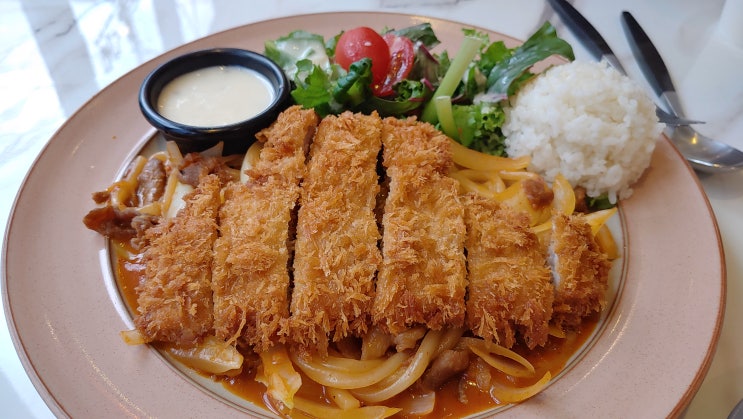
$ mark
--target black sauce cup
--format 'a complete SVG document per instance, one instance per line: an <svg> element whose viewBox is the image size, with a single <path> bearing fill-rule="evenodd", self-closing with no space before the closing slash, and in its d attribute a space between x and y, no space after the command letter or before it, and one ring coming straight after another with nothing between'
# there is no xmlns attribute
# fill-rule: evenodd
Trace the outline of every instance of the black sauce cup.
<svg viewBox="0 0 743 419"><path fill-rule="evenodd" d="M216 48L188 53L164 63L154 70L144 79L139 92L139 103L141 111L150 124L161 132L166 140L175 141L182 153L203 151L222 141L224 145L223 155L244 153L255 140L255 134L272 123L281 112L291 103L290 84L281 67L263 55L252 51L232 48ZM204 68L215 66L238 66L251 69L266 77L274 91L274 98L268 107L253 117L232 124L216 126L196 126L175 122L166 118L159 113L157 106L158 98L165 86L178 76Z"/></svg>

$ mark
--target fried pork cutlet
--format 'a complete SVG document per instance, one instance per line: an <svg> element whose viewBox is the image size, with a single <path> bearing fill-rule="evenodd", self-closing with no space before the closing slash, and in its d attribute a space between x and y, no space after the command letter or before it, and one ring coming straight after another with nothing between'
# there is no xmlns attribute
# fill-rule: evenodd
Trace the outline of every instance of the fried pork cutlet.
<svg viewBox="0 0 743 419"><path fill-rule="evenodd" d="M176 215L147 230L144 237L150 242L144 253L145 269L145 280L137 286L139 315L135 319L135 323L147 342L153 341L168 342L180 345L195 345L212 330L213 320L211 290L212 248L217 235L217 213L220 203L221 180L213 174L202 177L197 188L185 197L185 205Z"/></svg>
<svg viewBox="0 0 743 419"><path fill-rule="evenodd" d="M605 307L609 272L611 264L606 255L602 253L591 232L591 228L585 220L583 215L577 213L570 216L560 214L553 216L553 228L550 246L551 260L556 293L553 308L553 323L562 328L573 328L581 324L582 318L600 311Z"/></svg>
<svg viewBox="0 0 743 419"><path fill-rule="evenodd" d="M544 345L548 338L548 329L554 297L554 290L544 251L537 237L530 229L528 214L518 212L493 200L474 194L467 194L465 198L467 237L466 241L469 288L466 319L467 325L476 335L508 347L514 345L518 331L530 349Z"/></svg>
<svg viewBox="0 0 743 419"><path fill-rule="evenodd" d="M294 268L294 286L291 302L291 317L287 328L290 340L305 348L325 352L329 338L336 341L348 336L364 334L369 326L369 314L374 293L374 277L382 258L377 244L380 238L374 213L379 188L376 167L381 144L381 119L375 114L369 116L347 112L337 116L328 116L321 122L311 147L307 173L302 186L296 233Z"/></svg>
<svg viewBox="0 0 743 419"><path fill-rule="evenodd" d="M388 118L383 121L383 162L389 181L389 189L383 216L383 261L378 275L375 301L372 309L373 321L388 333L397 334L415 325L424 325L435 330L448 326L458 327L463 325L465 317L466 274L464 248L465 233L464 208L459 199L458 183L446 175L452 163L448 138L428 124L417 123L413 120L399 120Z"/></svg>
<svg viewBox="0 0 743 419"><path fill-rule="evenodd" d="M299 184L305 173L305 145L314 134L319 120L314 111L293 107L282 113L274 124L259 133L257 138L264 143L257 163L248 171L249 179L246 183L233 183L226 186L224 193L224 202L219 212L220 236L215 243L212 287L214 304L214 327L216 336L226 341L238 339L240 343L252 346L260 353L279 340L279 330L290 314L288 297L290 281L289 269L290 251L288 246L289 232L299 194Z"/></svg>

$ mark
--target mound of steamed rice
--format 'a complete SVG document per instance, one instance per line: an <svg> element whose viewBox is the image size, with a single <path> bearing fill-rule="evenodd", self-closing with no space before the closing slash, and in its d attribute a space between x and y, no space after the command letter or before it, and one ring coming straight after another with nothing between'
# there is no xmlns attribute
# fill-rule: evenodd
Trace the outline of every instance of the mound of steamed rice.
<svg viewBox="0 0 743 419"><path fill-rule="evenodd" d="M552 67L525 85L511 101L511 106L505 109L506 119L502 130L506 137L506 150L509 156L531 155L530 170L537 172L551 183L559 172L574 186L583 186L589 196L596 197L606 194L612 203L629 197L632 192L631 186L642 174L649 165L656 141L662 130L655 113L655 105L640 86L604 63L575 61L568 64Z"/></svg>

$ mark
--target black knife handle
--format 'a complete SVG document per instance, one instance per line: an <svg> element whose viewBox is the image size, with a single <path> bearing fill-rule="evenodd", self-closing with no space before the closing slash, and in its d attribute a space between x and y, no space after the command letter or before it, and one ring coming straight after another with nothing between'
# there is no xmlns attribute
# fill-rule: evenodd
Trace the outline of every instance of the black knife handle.
<svg viewBox="0 0 743 419"><path fill-rule="evenodd" d="M615 55L608 44L600 34L571 4L564 0L548 0L548 2L566 24L573 32L592 56L597 60L601 60L604 55Z"/></svg>
<svg viewBox="0 0 743 419"><path fill-rule="evenodd" d="M675 88L672 81L670 74L661 56L643 29L631 14L623 10L622 15L626 35L632 40L631 44L633 52L643 73L658 96L663 96L664 92L675 92Z"/></svg>

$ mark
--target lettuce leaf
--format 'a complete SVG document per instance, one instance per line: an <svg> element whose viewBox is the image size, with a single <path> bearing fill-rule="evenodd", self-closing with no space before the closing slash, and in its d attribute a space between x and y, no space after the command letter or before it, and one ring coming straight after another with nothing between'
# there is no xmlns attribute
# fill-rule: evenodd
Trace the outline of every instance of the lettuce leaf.
<svg viewBox="0 0 743 419"><path fill-rule="evenodd" d="M459 136L458 141L463 145L484 153L500 156L506 156L504 140L505 138L501 130L505 118L505 114L500 104L486 104L461 105L454 105L452 109Z"/></svg>
<svg viewBox="0 0 743 419"><path fill-rule="evenodd" d="M488 73L488 93L503 93L511 95L515 93L522 84L534 75L527 70L536 63L554 55L560 55L572 61L575 57L571 45L556 35L556 30L549 22L545 22L541 28L536 32L523 44L513 49L510 55L497 62ZM501 54L502 50L494 52Z"/></svg>

